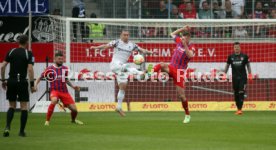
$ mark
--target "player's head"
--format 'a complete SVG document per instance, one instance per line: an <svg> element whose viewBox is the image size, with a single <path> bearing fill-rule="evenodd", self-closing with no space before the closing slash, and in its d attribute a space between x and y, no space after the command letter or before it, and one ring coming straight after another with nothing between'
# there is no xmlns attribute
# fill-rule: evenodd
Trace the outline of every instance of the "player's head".
<svg viewBox="0 0 276 150"><path fill-rule="evenodd" d="M124 28L121 32L121 35L120 36L122 41L127 42L128 42L129 38L129 31L125 29Z"/></svg>
<svg viewBox="0 0 276 150"><path fill-rule="evenodd" d="M236 42L232 45L234 45L234 51L237 55L238 54L241 52L240 43L238 42Z"/></svg>
<svg viewBox="0 0 276 150"><path fill-rule="evenodd" d="M62 52L59 52L55 53L55 60L54 58L55 63L58 67L63 65L64 60L64 56Z"/></svg>
<svg viewBox="0 0 276 150"><path fill-rule="evenodd" d="M95 13L91 13L90 18L97 18L97 15Z"/></svg>
<svg viewBox="0 0 276 150"><path fill-rule="evenodd" d="M183 32L185 33L183 33L181 38L183 42L184 39L187 43L188 44L189 44L191 37L191 36L190 32L186 31Z"/></svg>
<svg viewBox="0 0 276 150"><path fill-rule="evenodd" d="M22 35L18 37L18 41L19 45L25 48L27 47L29 40L27 39L29 39L27 35Z"/></svg>

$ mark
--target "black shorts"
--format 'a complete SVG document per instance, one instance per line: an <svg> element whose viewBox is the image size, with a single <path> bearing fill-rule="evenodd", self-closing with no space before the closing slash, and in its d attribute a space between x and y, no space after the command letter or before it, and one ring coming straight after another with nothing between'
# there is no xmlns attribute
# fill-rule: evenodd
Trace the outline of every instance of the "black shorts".
<svg viewBox="0 0 276 150"><path fill-rule="evenodd" d="M248 79L233 79L232 84L233 84L233 88L234 92L245 91L246 90L247 80Z"/></svg>
<svg viewBox="0 0 276 150"><path fill-rule="evenodd" d="M7 92L6 94L7 100L11 101L28 102L29 102L29 89L28 91L29 87L28 82L29 81L25 80L19 82L15 79L9 79L7 83Z"/></svg>

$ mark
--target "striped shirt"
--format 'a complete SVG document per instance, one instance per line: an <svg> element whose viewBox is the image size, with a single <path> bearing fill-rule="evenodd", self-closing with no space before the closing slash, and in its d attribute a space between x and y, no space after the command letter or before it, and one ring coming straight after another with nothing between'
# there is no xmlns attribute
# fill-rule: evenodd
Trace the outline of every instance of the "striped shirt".
<svg viewBox="0 0 276 150"><path fill-rule="evenodd" d="M50 83L50 91L56 90L54 91L56 91L68 93L68 91L67 87L66 82L68 75L68 68L66 66L62 66L58 67L54 65L52 65L45 69L45 70L41 75L41 79L44 78Z"/></svg>
<svg viewBox="0 0 276 150"><path fill-rule="evenodd" d="M190 58L186 55L184 47L182 43L182 41L180 37L178 36L177 35L174 39L176 43L176 49L175 49L171 60L170 65L178 69L186 69L188 66L188 64L190 60ZM193 44L189 43L188 46L189 50L195 51L195 48Z"/></svg>

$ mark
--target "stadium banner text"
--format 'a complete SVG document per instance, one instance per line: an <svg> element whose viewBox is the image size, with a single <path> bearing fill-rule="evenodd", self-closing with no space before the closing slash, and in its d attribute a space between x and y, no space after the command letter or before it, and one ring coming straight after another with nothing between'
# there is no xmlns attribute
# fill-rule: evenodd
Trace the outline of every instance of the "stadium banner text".
<svg viewBox="0 0 276 150"><path fill-rule="evenodd" d="M131 102L130 105L130 111L184 111L180 102ZM223 102L211 101L209 102L191 102L189 103L189 107L191 111L235 111L236 107L234 102ZM77 103L78 110L82 112L107 111L114 111L116 107L116 103ZM243 110L248 111L276 111L276 102L254 101L247 101L249 102L245 102ZM124 103L124 110L127 110L126 105L128 104Z"/></svg>
<svg viewBox="0 0 276 150"><path fill-rule="evenodd" d="M196 50L195 52L195 56L192 61L195 62L206 62L204 63L213 62L226 62L226 56L233 53L233 43L195 43ZM113 49L103 50L105 51L97 50L89 50L89 47L93 44L89 43L71 43L71 55L77 55L77 57L71 57L71 62L75 63L104 62L110 62L113 54ZM276 50L276 43L242 43L241 46L243 52L250 56L250 62L276 62L276 56L274 57L271 56L271 51ZM136 43L141 47L145 47L149 50L156 52L156 53L150 56L147 56L147 62L158 62L162 61L165 62L169 62L173 53L175 47L175 43ZM36 62L45 62L45 56L53 57L53 43L32 43L32 50L36 58ZM53 39L48 32L40 32L44 29L39 27L35 32L33 30L33 35L39 38L36 40L42 40L49 41ZM1 48L0 55L4 55L11 49L17 46L16 43L0 43ZM2 27L0 27L0 35L4 34L3 33ZM262 50L262 57L260 55L259 50ZM132 62L132 56L129 60L129 62ZM47 31L51 29L50 27L47 27ZM4 60L1 56L0 61ZM39 22L43 20L38 18ZM97 45L102 43L98 43ZM254 47L254 49L251 48Z"/></svg>
<svg viewBox="0 0 276 150"><path fill-rule="evenodd" d="M48 0L1 0L0 3L0 16L25 16L29 14L29 9L30 11L29 5L31 8L32 15L43 15L48 14L49 10L49 4ZM29 4L30 2L30 5Z"/></svg>

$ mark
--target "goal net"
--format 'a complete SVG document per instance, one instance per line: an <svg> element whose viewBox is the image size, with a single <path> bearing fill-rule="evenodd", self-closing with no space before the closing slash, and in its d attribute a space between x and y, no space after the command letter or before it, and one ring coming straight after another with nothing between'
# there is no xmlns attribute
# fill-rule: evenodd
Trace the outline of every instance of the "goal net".
<svg viewBox="0 0 276 150"><path fill-rule="evenodd" d="M231 67L227 75L229 80L222 82L217 80L221 71L225 68L227 57L234 52L233 42L241 42L241 51L249 56L254 80L248 82L246 92L247 96L246 101L251 102L269 102L276 101L276 21L268 19L266 20L245 20L241 19L215 20L189 20L155 19L128 19L62 18L53 17L57 25L54 32L56 38L54 42L54 50L66 53L66 63L73 73L78 72L79 74L71 76L72 79L81 79L76 84L80 85L83 89L77 102L106 103L111 103L116 102L116 98L118 86L116 81L111 80L109 64L113 54L113 49L99 50L91 50L90 47L106 43L120 38L120 33L122 29L127 29L130 34L130 40L136 43L141 47L156 53L145 56L146 62L140 65L136 65L132 63L133 56L129 58L130 65L139 69L144 70L160 62L169 63L176 46L173 40L170 36L171 32L186 25L191 26L191 32L192 42L195 46L195 56L192 58L186 71L189 77L195 77L197 81L186 80L186 97L191 103L190 107L194 107L195 110L201 110L201 107L213 107L203 102L233 102L233 92L231 78ZM125 102L128 104L126 107L131 110L136 110L136 106L130 107L135 103L140 103L142 108L154 108L169 107L168 103L177 102L178 100L176 89L171 78L166 82L154 82L149 79L141 83L135 79L129 82L126 92ZM246 107L254 110L258 103L247 103ZM133 55L138 54L133 51Z"/></svg>

